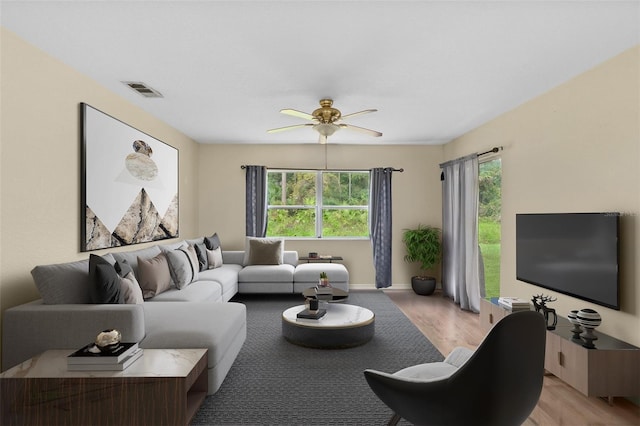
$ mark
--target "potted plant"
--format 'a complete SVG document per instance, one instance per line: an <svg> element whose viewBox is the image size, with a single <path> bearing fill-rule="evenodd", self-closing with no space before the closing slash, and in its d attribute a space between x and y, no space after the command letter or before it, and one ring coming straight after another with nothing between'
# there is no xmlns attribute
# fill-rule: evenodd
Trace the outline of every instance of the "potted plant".
<svg viewBox="0 0 640 426"><path fill-rule="evenodd" d="M441 247L440 234L440 229L435 227L423 225L419 225L414 229L405 229L403 233L403 239L407 252L403 259L407 262L419 262L422 270L426 272L432 269L438 262L440 258ZM436 285L436 278L426 275L420 276L413 276L411 282L413 291L421 295L429 295L434 292Z"/></svg>
<svg viewBox="0 0 640 426"><path fill-rule="evenodd" d="M319 286L322 287L330 287L329 280L327 275L326 272L321 272L320 275Z"/></svg>

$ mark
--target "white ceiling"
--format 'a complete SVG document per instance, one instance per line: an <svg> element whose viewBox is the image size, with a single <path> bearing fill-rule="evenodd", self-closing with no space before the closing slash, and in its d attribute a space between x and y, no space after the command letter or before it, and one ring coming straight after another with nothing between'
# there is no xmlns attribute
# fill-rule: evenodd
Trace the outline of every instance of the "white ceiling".
<svg viewBox="0 0 640 426"><path fill-rule="evenodd" d="M300 119L278 113L283 107L312 112L322 97L334 98L334 105L345 114L375 107L379 112L352 118L347 123L382 131L381 139L342 129L329 139L329 143L378 144L442 144L458 136L589 69L640 42L640 1L415 1L232 1L1 1L1 25L201 143L317 143L317 134L308 128L267 135L266 129L304 123ZM164 99L146 99L120 83L124 80L142 81L164 94ZM117 117L119 111L104 111Z"/></svg>

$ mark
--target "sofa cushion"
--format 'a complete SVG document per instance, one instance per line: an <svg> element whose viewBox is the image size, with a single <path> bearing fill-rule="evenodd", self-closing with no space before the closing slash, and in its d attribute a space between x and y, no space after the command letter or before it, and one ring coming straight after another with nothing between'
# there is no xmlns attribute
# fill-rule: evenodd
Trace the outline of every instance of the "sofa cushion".
<svg viewBox="0 0 640 426"><path fill-rule="evenodd" d="M172 288L146 301L146 303L162 302L166 302L170 301L175 302L222 302L222 293L220 284L212 281L203 281L199 280L182 289Z"/></svg>
<svg viewBox="0 0 640 426"><path fill-rule="evenodd" d="M239 303L217 303L209 302L193 303L173 302L169 305L160 302L143 304L146 328L146 338L139 344L143 348L208 348L208 367L213 368L220 363L236 338L246 333L246 307Z"/></svg>
<svg viewBox="0 0 640 426"><path fill-rule="evenodd" d="M252 239L249 240L250 246L250 253L248 263L251 265L278 265L283 263L283 240L275 239Z"/></svg>
<svg viewBox="0 0 640 426"><path fill-rule="evenodd" d="M218 282L224 286L228 283L236 284L238 280L238 274L242 269L242 265L230 264L225 264L220 267L201 272L199 276L199 280L206 281L214 281Z"/></svg>
<svg viewBox="0 0 640 426"><path fill-rule="evenodd" d="M171 286L172 281L167 259L165 254L161 253L150 259L143 259L138 257L137 261L138 269L138 280L145 299L151 298L169 289Z"/></svg>
<svg viewBox="0 0 640 426"><path fill-rule="evenodd" d="M282 264L280 265L255 265L245 266L238 274L238 282L272 282L293 283L294 266L287 264Z"/></svg>
<svg viewBox="0 0 640 426"><path fill-rule="evenodd" d="M32 269L31 274L42 299L44 304L82 304L91 303L89 279L89 259L79 261L57 264L43 265L39 265ZM110 262L115 263L115 259L110 253L102 257Z"/></svg>
<svg viewBox="0 0 640 426"><path fill-rule="evenodd" d="M150 247L133 251L127 252L121 252L113 253L113 256L117 262L118 261L126 260L132 268L135 274L139 279L139 274L137 262L138 257L143 259L147 259L152 258L158 255L161 251L158 245L155 245Z"/></svg>
<svg viewBox="0 0 640 426"><path fill-rule="evenodd" d="M100 256L91 254L89 261L89 272L90 294L92 303L101 304L114 304L121 303L122 299L120 291L120 278L113 265Z"/></svg>
<svg viewBox="0 0 640 426"><path fill-rule="evenodd" d="M301 282L317 284L319 280L321 271L326 273L330 283L335 282L349 282L349 272L343 264L333 263L301 263L295 269L294 278L295 282Z"/></svg>
<svg viewBox="0 0 640 426"><path fill-rule="evenodd" d="M173 250L169 250L164 252L168 262L171 277L175 286L180 290L198 278L199 267L195 250L192 246L184 246Z"/></svg>

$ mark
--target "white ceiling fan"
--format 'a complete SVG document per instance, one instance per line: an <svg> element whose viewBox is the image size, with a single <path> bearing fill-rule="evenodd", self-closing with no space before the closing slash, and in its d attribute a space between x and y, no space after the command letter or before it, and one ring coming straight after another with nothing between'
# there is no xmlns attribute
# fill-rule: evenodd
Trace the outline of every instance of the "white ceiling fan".
<svg viewBox="0 0 640 426"><path fill-rule="evenodd" d="M323 144L327 143L327 137L332 135L338 130L342 128L350 129L376 137L382 136L382 133L377 131L340 122L344 119L378 111L375 109L369 109L344 115L337 109L332 107L333 100L329 99L323 99L319 102L321 107L312 112L311 114L292 109L281 109L281 113L312 121L312 123L299 124L267 130L268 133L272 133L305 127L310 127L320 134L319 143Z"/></svg>

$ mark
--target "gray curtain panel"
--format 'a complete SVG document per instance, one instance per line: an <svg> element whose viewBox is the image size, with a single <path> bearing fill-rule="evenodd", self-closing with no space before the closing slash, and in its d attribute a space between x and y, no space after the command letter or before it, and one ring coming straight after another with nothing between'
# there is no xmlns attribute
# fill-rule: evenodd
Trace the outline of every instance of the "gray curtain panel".
<svg viewBox="0 0 640 426"><path fill-rule="evenodd" d="M245 167L246 171L246 236L258 237L262 237L266 236L267 224L267 168L263 166L250 165Z"/></svg>
<svg viewBox="0 0 640 426"><path fill-rule="evenodd" d="M480 303L481 285L484 286L484 279L478 241L478 205L479 201L478 168L478 161L477 154L474 154L439 165L443 172L443 273L442 282L444 294L452 298L463 309L479 313Z"/></svg>
<svg viewBox="0 0 640 426"><path fill-rule="evenodd" d="M376 288L386 288L392 285L391 263L392 247L392 189L391 184L393 168L375 168L370 171L370 200L369 204L370 226L370 233L373 250L373 257L375 272L375 282Z"/></svg>

